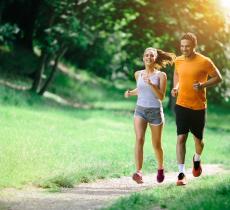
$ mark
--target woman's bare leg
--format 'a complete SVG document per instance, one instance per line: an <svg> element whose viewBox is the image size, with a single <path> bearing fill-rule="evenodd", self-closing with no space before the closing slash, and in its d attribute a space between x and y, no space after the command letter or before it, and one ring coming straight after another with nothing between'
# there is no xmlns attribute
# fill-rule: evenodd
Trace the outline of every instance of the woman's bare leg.
<svg viewBox="0 0 230 210"><path fill-rule="evenodd" d="M143 119L139 117L135 116L134 119L134 125L136 137L135 150L135 159L136 167L137 171L140 171L142 169L143 161L143 149L145 138L145 133L147 126L147 122Z"/></svg>
<svg viewBox="0 0 230 210"><path fill-rule="evenodd" d="M150 125L151 130L152 142L153 148L155 152L155 154L157 161L158 165L158 169L162 169L164 168L163 163L163 151L161 141L162 137L163 123L160 125L156 125L158 126L152 125Z"/></svg>

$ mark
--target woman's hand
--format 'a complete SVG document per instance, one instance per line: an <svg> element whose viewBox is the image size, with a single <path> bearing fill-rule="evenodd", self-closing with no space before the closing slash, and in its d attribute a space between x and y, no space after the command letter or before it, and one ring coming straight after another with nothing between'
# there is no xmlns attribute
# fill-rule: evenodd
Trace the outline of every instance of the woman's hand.
<svg viewBox="0 0 230 210"><path fill-rule="evenodd" d="M144 74L143 72L142 77L145 83L149 84L150 86L152 84L149 76L145 73Z"/></svg>
<svg viewBox="0 0 230 210"><path fill-rule="evenodd" d="M130 90L126 90L124 94L124 97L127 98L130 96Z"/></svg>

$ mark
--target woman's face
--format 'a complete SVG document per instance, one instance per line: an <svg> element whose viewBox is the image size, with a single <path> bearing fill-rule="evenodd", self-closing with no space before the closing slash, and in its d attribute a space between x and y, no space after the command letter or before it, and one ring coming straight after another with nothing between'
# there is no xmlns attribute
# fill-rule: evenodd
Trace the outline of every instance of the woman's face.
<svg viewBox="0 0 230 210"><path fill-rule="evenodd" d="M143 62L144 60L145 65L149 65L154 64L157 58L157 52L156 50L148 49L150 50L146 50L143 57Z"/></svg>

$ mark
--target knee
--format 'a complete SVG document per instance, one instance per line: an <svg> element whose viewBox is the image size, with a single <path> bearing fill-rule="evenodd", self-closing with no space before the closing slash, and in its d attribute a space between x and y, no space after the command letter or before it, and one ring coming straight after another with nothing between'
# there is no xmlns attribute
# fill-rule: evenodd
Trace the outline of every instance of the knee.
<svg viewBox="0 0 230 210"><path fill-rule="evenodd" d="M136 139L136 143L141 146L145 145L144 144L144 138L142 137L137 137Z"/></svg>
<svg viewBox="0 0 230 210"><path fill-rule="evenodd" d="M196 140L196 144L197 144L201 147L205 146L204 145L204 141L203 140L199 141L201 140L197 141Z"/></svg>
<svg viewBox="0 0 230 210"><path fill-rule="evenodd" d="M204 145L204 141L202 139L201 144L203 147Z"/></svg>
<svg viewBox="0 0 230 210"><path fill-rule="evenodd" d="M183 136L179 136L177 139L177 144L181 145L185 145L186 141L186 138Z"/></svg>
<svg viewBox="0 0 230 210"><path fill-rule="evenodd" d="M154 149L158 151L162 150L162 147L161 142L157 142L159 143L154 143L153 145Z"/></svg>

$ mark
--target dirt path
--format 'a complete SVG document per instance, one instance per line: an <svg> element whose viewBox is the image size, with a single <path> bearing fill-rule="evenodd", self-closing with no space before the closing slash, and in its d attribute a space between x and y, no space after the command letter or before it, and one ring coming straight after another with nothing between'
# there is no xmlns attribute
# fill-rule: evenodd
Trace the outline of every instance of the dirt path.
<svg viewBox="0 0 230 210"><path fill-rule="evenodd" d="M9 189L5 189L2 191L0 191L0 203L3 203L6 207L7 210L83 210L98 209L109 204L119 197L127 195L133 192L135 192L150 188L156 187L162 184L158 184L155 180L155 174L154 174L144 176L145 183L141 185L134 183L130 177L123 177L114 179L104 180L100 180L94 183L81 184L71 189L64 189L59 193L49 193L42 189L35 188L31 187L24 188L23 190ZM203 165L203 172L202 176L207 175L212 175L217 174L225 170L219 165ZM166 178L163 184L173 183L175 183L177 174L178 173L172 172L166 174ZM188 169L187 173L188 180L195 179L189 171L192 171Z"/></svg>

